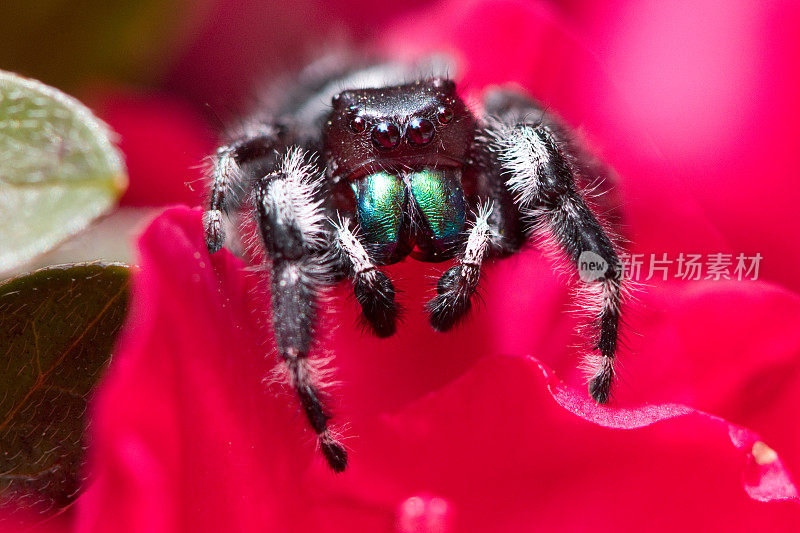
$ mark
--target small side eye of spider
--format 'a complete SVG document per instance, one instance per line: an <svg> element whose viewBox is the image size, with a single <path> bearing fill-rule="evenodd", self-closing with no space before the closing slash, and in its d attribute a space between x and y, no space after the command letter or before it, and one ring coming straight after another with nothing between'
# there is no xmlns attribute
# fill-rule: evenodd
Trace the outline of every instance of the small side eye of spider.
<svg viewBox="0 0 800 533"><path fill-rule="evenodd" d="M316 343L314 334L321 292L337 280L350 279L365 324L375 336L390 337L397 329L398 309L394 285L381 267L410 258L426 262L454 261L437 282L436 295L425 305L432 328L445 333L468 316L484 263L517 254L532 233L547 239L576 270L583 254L592 253L606 268L586 283L594 309L594 346L598 356L588 391L598 403L606 403L611 395L623 285L617 247L586 200L577 178L595 179L596 168L558 120L544 111L538 103L517 91L496 88L485 93L481 109L474 113L461 98L453 81L443 76L413 77L418 67L397 62L355 66L344 63L335 74L299 75L294 91L273 106L277 111L265 119L262 109L214 155L208 207L204 217L208 250L216 253L225 243L223 213L242 212L256 227L257 243L271 272L271 296L275 343L322 453L334 472L345 470L348 455L329 430L331 414L322 401L321 384L309 357Z"/></svg>

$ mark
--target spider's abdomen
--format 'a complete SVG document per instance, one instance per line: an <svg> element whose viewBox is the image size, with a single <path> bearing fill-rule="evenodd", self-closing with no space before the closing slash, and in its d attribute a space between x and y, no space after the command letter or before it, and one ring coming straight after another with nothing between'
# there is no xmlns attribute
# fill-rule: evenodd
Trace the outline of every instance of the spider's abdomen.
<svg viewBox="0 0 800 533"><path fill-rule="evenodd" d="M410 253L417 259L428 261L438 261L450 258L463 234L467 212L466 202L460 180L460 172L424 169L419 171L406 172L398 176L384 172L372 174L356 180L351 184L356 200L356 215L365 240L382 263L391 263L401 259Z"/></svg>

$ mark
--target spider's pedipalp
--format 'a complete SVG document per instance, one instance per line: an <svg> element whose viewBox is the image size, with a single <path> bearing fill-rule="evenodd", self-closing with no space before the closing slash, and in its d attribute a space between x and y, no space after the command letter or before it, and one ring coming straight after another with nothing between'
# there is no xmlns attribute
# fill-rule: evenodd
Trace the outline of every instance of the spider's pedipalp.
<svg viewBox="0 0 800 533"><path fill-rule="evenodd" d="M222 213L226 206L226 198L234 183L241 183L244 179L243 174L233 154L235 150L230 147L219 148L217 155L213 159L213 165L211 173L212 182L208 208L204 213L203 219L206 235L206 244L210 254L220 250L224 244L225 236L223 226Z"/></svg>
<svg viewBox="0 0 800 533"><path fill-rule="evenodd" d="M378 337L388 337L395 333L399 310L395 298L396 293L393 284L386 274L377 268L364 247L359 240L356 233L349 228L349 220L340 220L335 223L336 241L342 262L352 278L354 287L354 294L362 309L362 316L365 322Z"/></svg>
<svg viewBox="0 0 800 533"><path fill-rule="evenodd" d="M442 275L437 284L437 294L426 306L429 313L429 319L432 327L438 331L447 331L465 317L471 307L471 299L477 288L484 259L488 255L494 238L489 222L494 208L490 202L479 207L475 220L469 232L465 249L457 264L449 269Z"/></svg>

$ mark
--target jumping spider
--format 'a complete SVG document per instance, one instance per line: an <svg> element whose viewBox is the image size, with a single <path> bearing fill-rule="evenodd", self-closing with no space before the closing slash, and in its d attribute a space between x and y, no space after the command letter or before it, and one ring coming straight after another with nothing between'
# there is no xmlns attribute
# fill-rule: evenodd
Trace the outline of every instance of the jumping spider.
<svg viewBox="0 0 800 533"><path fill-rule="evenodd" d="M456 261L438 280L437 294L427 305L431 327L444 333L468 314L484 261L516 254L532 232L546 236L575 268L587 253L604 265L605 271L585 282L594 305L595 347L600 353L588 390L597 403L607 403L612 386L622 287L619 262L614 243L585 200L577 180L597 178L597 169L559 123L535 102L516 91L494 88L485 93L480 111L472 111L458 95L455 83L443 75L420 76L421 65L382 63L356 67L324 61L303 71L297 80L274 91L271 108L252 117L213 158L209 204L204 216L207 246L212 254L224 246L223 213L243 212L254 228L255 239L271 272L272 319L276 346L323 454L333 471L340 472L347 466L347 453L328 431L329 415L310 361L320 291L345 278L351 279L364 322L380 338L394 334L399 313L392 282L379 267L411 258L427 262Z"/></svg>

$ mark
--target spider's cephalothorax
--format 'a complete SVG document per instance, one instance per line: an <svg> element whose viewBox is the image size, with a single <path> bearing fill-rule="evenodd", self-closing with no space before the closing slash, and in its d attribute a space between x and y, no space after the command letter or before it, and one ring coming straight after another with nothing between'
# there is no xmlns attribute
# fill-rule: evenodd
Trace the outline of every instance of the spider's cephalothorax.
<svg viewBox="0 0 800 533"><path fill-rule="evenodd" d="M345 182L354 193L338 209L357 221L373 262L380 264L394 263L409 255L422 261L440 261L452 258L463 239L468 208L464 190L463 173L475 132L475 119L457 95L453 81L437 78L391 87L343 91L334 98L334 106L323 129L323 156L328 163L328 174L336 183Z"/></svg>
<svg viewBox="0 0 800 533"><path fill-rule="evenodd" d="M593 309L596 347L600 357L589 383L590 394L600 403L608 402L611 390L621 299L620 265L614 245L576 184L601 179L606 169L590 158L569 138L565 130L535 102L516 91L498 88L486 92L480 112L474 114L457 95L455 84L444 76L418 76L419 66L389 63L356 68L324 61L302 73L292 91L274 99L272 109L261 111L215 155L209 204L204 220L209 251L218 251L224 243L222 212L250 211L271 272L274 341L325 457L334 470L342 471L348 460L344 449L331 435L318 381L309 360L321 291L343 277L351 278L365 324L379 337L394 334L398 313L393 284L380 267L409 257L430 262L456 259L436 285L437 294L427 305L432 327L446 332L468 314L484 261L516 253L532 232L552 243L575 268L585 262L594 268L582 274Z"/></svg>

